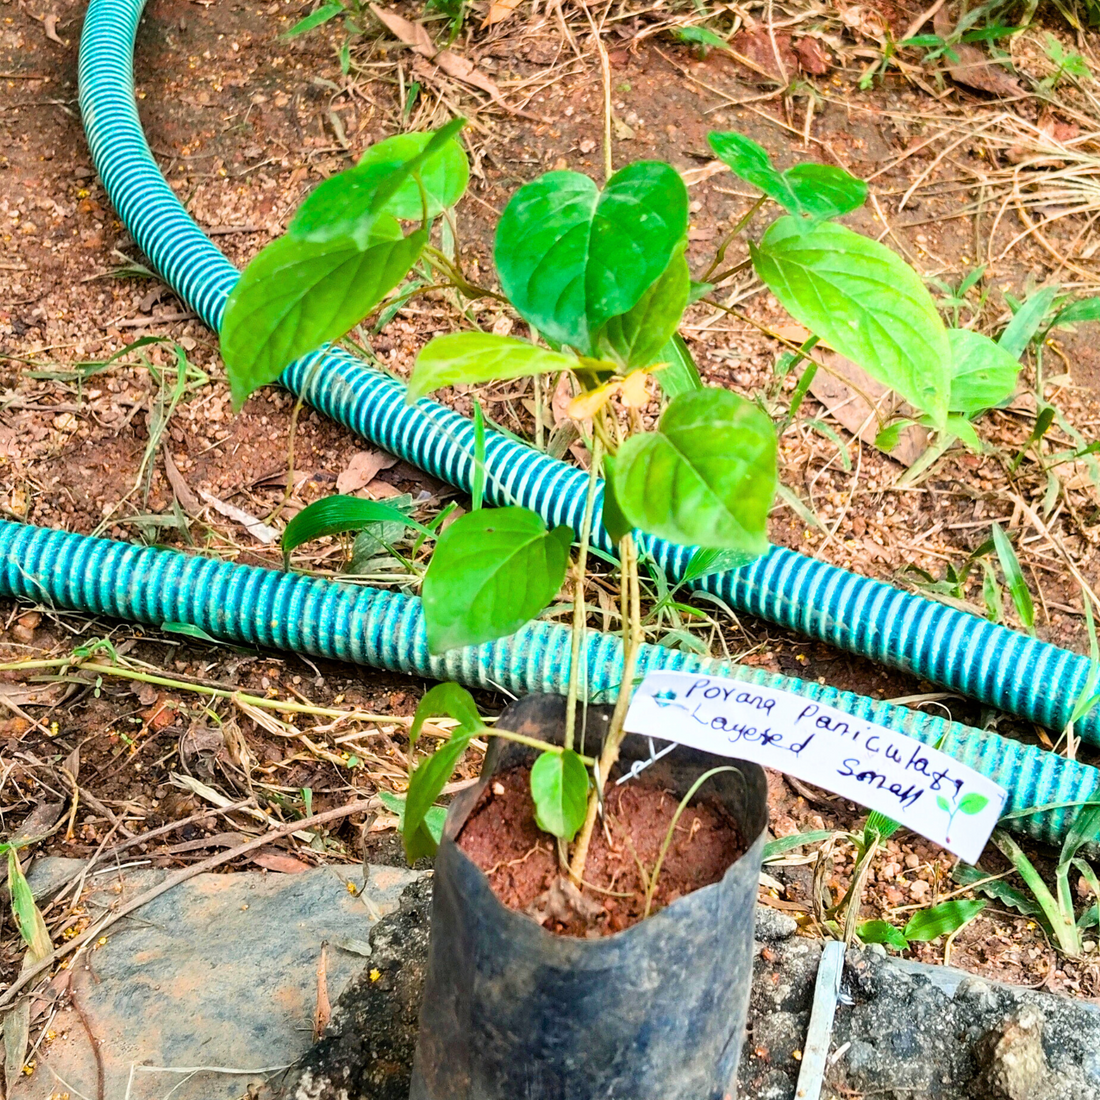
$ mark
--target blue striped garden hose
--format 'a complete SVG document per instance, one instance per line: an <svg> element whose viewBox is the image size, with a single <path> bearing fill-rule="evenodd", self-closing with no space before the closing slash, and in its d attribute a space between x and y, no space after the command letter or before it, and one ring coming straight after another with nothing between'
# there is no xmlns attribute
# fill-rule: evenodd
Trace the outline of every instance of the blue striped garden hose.
<svg viewBox="0 0 1100 1100"><path fill-rule="evenodd" d="M58 608L86 611L158 626L166 622L188 622L220 640L304 653L438 679L452 679L471 687L504 688L515 694L566 691L571 657L571 631L557 624L535 622L509 638L436 656L429 655L419 599L395 593L14 523L0 520L0 595L29 599ZM1005 812L1085 800L1100 793L1100 775L1095 768L939 717L821 685L647 644L639 657L639 675L656 668L720 674L798 694L937 746L1009 790ZM613 635L589 632L584 653L592 698L607 698L617 689L622 668L621 642ZM1012 828L1055 844L1063 838L1074 809L1070 806L1013 820Z"/></svg>
<svg viewBox="0 0 1100 1100"><path fill-rule="evenodd" d="M730 606L896 668L1060 731L1067 721L1088 676L1088 659L972 615L777 546L752 565L694 582ZM141 248L172 287L216 331L238 273L188 215L156 167L142 130L133 95L132 53L144 0L91 0L84 26L80 55L80 103L92 156L115 208ZM408 408L403 384L335 347L305 357L286 370L281 381L321 411L376 444L460 488L471 487L473 431L469 420L426 398ZM495 503L523 503L554 524L565 523L580 531L587 475L499 433L487 432L487 497ZM650 538L647 549L672 580L683 575L692 550ZM1077 736L1100 744L1100 706L1076 723ZM598 523L595 538L611 550Z"/></svg>

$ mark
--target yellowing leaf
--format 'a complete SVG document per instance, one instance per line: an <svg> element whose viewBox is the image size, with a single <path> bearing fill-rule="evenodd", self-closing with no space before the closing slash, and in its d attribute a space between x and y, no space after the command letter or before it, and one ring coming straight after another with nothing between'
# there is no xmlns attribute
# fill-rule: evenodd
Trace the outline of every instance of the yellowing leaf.
<svg viewBox="0 0 1100 1100"><path fill-rule="evenodd" d="M648 404L650 399L647 390L648 375L643 371L636 371L627 377L621 385L621 401L625 407L633 409L643 408Z"/></svg>
<svg viewBox="0 0 1100 1100"><path fill-rule="evenodd" d="M567 410L569 417L575 420L582 420L591 419L600 409L604 407L620 388L622 384L617 382L608 382L594 390L582 393L573 398L569 405Z"/></svg>

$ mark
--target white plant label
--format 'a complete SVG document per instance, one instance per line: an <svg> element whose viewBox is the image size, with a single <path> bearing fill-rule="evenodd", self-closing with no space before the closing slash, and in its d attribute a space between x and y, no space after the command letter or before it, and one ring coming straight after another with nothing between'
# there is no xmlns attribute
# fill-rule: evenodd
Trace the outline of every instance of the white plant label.
<svg viewBox="0 0 1100 1100"><path fill-rule="evenodd" d="M735 680L692 673L649 672L633 697L626 720L627 731L683 744L721 756L750 760L814 784L884 814L972 863L976 863L999 817L1007 792L978 772L918 740L798 695Z"/></svg>

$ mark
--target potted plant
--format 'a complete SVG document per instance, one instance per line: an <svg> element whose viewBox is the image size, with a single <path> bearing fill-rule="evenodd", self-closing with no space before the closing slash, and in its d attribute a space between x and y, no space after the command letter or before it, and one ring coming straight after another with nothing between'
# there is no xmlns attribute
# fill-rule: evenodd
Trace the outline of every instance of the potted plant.
<svg viewBox="0 0 1100 1100"><path fill-rule="evenodd" d="M462 271L450 209L465 190L467 169L456 120L432 134L404 134L371 147L356 167L325 181L307 197L285 233L252 261L230 299L220 339L236 402L277 376L290 361L347 332L416 271L415 286L443 285L468 298L501 297L530 328L530 340L469 330L436 337L422 349L408 384L410 403L446 386L550 375L572 379L571 415L588 450L588 493L581 530L548 527L539 514L510 502L507 484L492 486L500 507L485 508L484 424L476 405L472 509L445 528L417 523L391 505L337 497L316 503L290 522L282 543L287 551L309 538L364 526L417 529L411 560L435 541L420 589L428 643L434 653L479 644L514 632L545 609L572 573L573 638L568 697L522 699L490 726L458 684L442 684L425 694L410 729L410 761L429 717L448 715L456 727L411 773L401 824L408 857L436 854L431 952L412 1100L615 1097L699 1100L732 1096L749 992L755 892L767 816L762 770L681 747L657 760L653 737L629 737L625 727L643 626L640 567L649 535L697 548L690 567L696 576L745 564L766 550L766 521L776 489L776 431L765 405L701 382L676 332L685 308L746 265L721 270L726 249L769 195L788 210L750 250L754 269L789 310L814 332L785 369L808 356L818 336L902 393L936 431L964 436L970 409L947 385L965 359L987 405L993 403L992 373L1016 375L971 333L951 342L916 273L881 245L829 221L863 203L866 187L841 169L811 164L778 173L760 147L737 134L710 135L715 153L766 193L723 243L702 282L693 282L687 264L688 195L680 175L664 162L635 162L614 173L602 187L574 172L549 172L516 191L497 226L494 257L503 294L475 286ZM616 559L623 665L616 698L589 707L582 663L588 552L593 535ZM473 739L490 740L480 780L451 802L441 834L431 828L434 804Z"/></svg>
<svg viewBox="0 0 1100 1100"><path fill-rule="evenodd" d="M638 772L651 753L646 738L629 739L624 728L642 632L639 561L644 531L721 554L721 567L748 562L766 549L765 523L775 490L775 432L768 414L744 398L720 388L693 388L670 399L652 431L642 430L651 384L692 292L686 258L688 193L678 173L666 164L639 161L613 175L601 192L587 176L552 172L517 190L499 222L494 255L504 294L547 345L472 331L436 337L421 351L409 382L409 401L451 382L486 382L538 373L569 374L577 392L569 408L589 443L589 496L574 569L574 642L569 697L521 699L489 729L464 689L447 683L424 696L410 733L414 746L427 717L444 712L460 723L447 741L411 774L402 827L410 860L436 850L424 819L472 738L492 734L480 782L451 803L436 860L431 951L412 1094L414 1100L505 1097L723 1097L732 1093L748 1000L755 892L767 815L762 770L683 749ZM421 587L429 644L436 653L512 633L545 608L566 580L574 534L519 506L467 512L440 535ZM618 552L624 670L613 706L579 708L588 542L595 522ZM677 828L690 803L691 829Z"/></svg>

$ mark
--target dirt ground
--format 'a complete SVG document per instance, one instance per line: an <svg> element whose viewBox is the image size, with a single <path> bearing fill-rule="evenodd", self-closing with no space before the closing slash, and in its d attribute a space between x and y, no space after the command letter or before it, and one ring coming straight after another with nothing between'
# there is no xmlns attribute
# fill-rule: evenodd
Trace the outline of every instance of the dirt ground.
<svg viewBox="0 0 1100 1100"><path fill-rule="evenodd" d="M713 16L741 59L715 48L704 57L667 30L696 16L690 7L612 5L604 12L617 166L637 158L667 159L690 179L692 271L704 271L719 241L756 198L750 187L714 166L705 138L709 129L739 129L767 146L781 167L813 158L870 179L872 200L848 222L896 248L928 277L954 286L977 266L986 269L960 309L963 322L996 333L1011 316L1008 303L1048 284L1079 297L1100 292L1093 228L1100 206L1100 105L1095 82L1056 80L1042 45L1048 32L1098 66L1098 40L1051 16L1011 40L1018 90L969 86L913 54L860 88L882 59L886 28L897 39L926 5L908 0L815 6L796 1L732 5ZM12 519L279 567L281 556L224 513L227 504L262 519L280 507L286 488L291 397L268 389L234 417L214 336L150 273L105 196L83 139L76 100L76 55L84 5L0 0L0 515ZM281 230L306 192L382 137L467 114L472 189L457 211L460 254L468 272L491 283L491 231L512 190L547 169L601 172L601 64L583 8L535 2L484 28L479 3L452 47L500 87L507 109L414 56L364 12L365 34L349 35L341 17L294 39L280 37L310 5L151 0L135 54L138 105L155 157L189 212L239 266ZM400 790L407 770L405 726L425 685L396 675L281 655L239 652L175 634L0 602L0 660L26 664L108 639L131 676L25 667L0 675L0 813L4 832L16 832L35 806L69 811L41 850L82 857L156 827L187 820L130 855L177 867L238 843L243 833L379 789ZM906 588L962 564L998 520L1014 535L1036 604L1039 636L1087 653L1083 593L1067 562L1094 588L1100 578L1100 475L1090 459L1056 467L1053 503L1037 530L1023 505L1041 509L1051 481L1032 455L1008 472L1035 423L1037 396L1062 413L1042 445L1049 456L1094 440L1100 423L1100 345L1095 324L1055 332L1044 349L1041 378L1031 355L1017 400L978 422L988 454L952 450L910 485L897 485L906 468L850 434L827 397L810 395L781 441L782 478L800 505L780 504L772 517L772 540ZM765 623L742 618L705 637L745 662L883 698L906 698L963 721L1050 744L1049 734ZM796 381L775 374L791 321L750 273L721 292L732 313L696 304L683 331L707 381L784 404ZM991 976L1096 998L1097 966L1060 959L1033 921L993 903L953 941L950 962ZM868 881L863 914L894 920L951 892L953 857L905 833L888 842ZM298 420L292 491L275 524L348 481L370 448L308 408ZM385 367L405 373L423 342L456 323L449 300L416 298L377 331L366 323L356 336ZM772 777L775 834L853 827L861 811L817 790ZM358 491L380 498L407 492L435 507L454 492L401 462L361 482ZM531 436L536 408L529 390L511 383L478 393L493 421ZM809 869L777 868L767 903L808 914ZM289 843L260 865L283 873L323 855ZM483 328L524 332L497 304L476 303L472 315ZM335 828L326 858L359 859L357 829ZM311 570L339 572L346 548L336 543L301 559ZM980 568L951 597L985 614ZM17 971L22 950L7 925L0 981ZM80 930L79 911L46 914L56 937ZM851 868L840 854L827 884L839 897ZM943 941L913 947L915 957L943 961ZM396 819L376 818L370 844L383 844ZM266 708L263 699L296 699L298 715ZM213 808L252 797L249 817ZM146 334L165 340L110 358ZM224 697L250 691L259 704ZM1005 621L1018 624L1006 592ZM487 714L504 703L483 696Z"/></svg>

